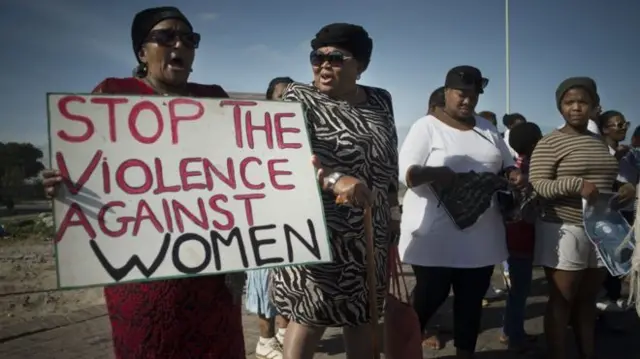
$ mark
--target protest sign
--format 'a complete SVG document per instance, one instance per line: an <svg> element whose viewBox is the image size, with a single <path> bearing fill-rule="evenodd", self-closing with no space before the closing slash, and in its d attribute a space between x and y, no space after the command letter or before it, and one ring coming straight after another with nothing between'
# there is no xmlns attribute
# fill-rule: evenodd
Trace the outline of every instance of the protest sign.
<svg viewBox="0 0 640 359"><path fill-rule="evenodd" d="M583 199L583 222L585 230L590 240L595 247L597 253L607 269L612 276L620 276L628 274L631 268L631 259L635 246L635 235L628 236L632 228L620 212L621 206L617 200L618 198L616 193L600 192L596 200L589 204Z"/></svg>
<svg viewBox="0 0 640 359"><path fill-rule="evenodd" d="M64 180L54 201L55 243L59 287L66 288L184 277L286 265L327 262L331 260L321 199L311 159L311 149L301 106L297 103L219 99L200 99L153 96L132 96L48 94L48 107L51 167L60 171Z"/></svg>

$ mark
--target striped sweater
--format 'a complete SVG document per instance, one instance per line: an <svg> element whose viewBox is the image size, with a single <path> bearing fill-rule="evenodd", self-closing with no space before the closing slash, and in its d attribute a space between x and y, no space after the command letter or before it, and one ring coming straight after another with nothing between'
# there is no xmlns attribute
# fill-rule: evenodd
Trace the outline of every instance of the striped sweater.
<svg viewBox="0 0 640 359"><path fill-rule="evenodd" d="M532 156L530 166L530 181L534 189L543 199L542 221L582 225L582 205L581 192L583 180L593 183L600 191L612 191L617 175L619 166L617 160L609 152L608 146L598 137L590 134L569 134L556 130L542 138L537 144Z"/></svg>

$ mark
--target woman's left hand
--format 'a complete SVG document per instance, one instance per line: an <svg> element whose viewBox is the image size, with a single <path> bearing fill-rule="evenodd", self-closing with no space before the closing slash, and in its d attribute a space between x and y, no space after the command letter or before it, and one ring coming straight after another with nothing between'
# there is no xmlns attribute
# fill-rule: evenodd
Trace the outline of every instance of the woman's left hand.
<svg viewBox="0 0 640 359"><path fill-rule="evenodd" d="M525 175L523 175L519 168L514 168L509 171L508 176L509 182L514 186L519 189L521 189L525 187L527 183L527 180Z"/></svg>
<svg viewBox="0 0 640 359"><path fill-rule="evenodd" d="M372 203L372 194L365 184L358 179L352 176L343 175L332 185L326 182L326 177L332 173L329 169L323 167L319 159L316 155L312 155L311 161L316 171L316 177L321 188L326 191L331 191L336 197L336 204L349 205L362 208L369 207Z"/></svg>

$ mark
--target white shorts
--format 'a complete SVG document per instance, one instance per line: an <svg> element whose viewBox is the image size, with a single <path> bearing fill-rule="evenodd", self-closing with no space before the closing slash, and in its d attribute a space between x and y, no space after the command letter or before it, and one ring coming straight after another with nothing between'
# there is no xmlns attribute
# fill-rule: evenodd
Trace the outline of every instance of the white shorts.
<svg viewBox="0 0 640 359"><path fill-rule="evenodd" d="M595 247L591 242L582 226L567 224L546 222L538 220L536 224L535 233L535 251L534 264L536 265L568 271L576 271L591 268L599 268L604 267L604 263L597 254Z"/></svg>

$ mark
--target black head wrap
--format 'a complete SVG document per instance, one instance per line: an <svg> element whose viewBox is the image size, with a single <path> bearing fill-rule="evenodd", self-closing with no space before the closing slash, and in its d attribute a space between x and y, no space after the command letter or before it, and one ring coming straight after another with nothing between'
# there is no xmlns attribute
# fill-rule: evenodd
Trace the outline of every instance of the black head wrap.
<svg viewBox="0 0 640 359"><path fill-rule="evenodd" d="M350 52L357 61L363 66L363 71L367 68L371 58L373 46L372 40L369 35L363 27L356 25L344 23L334 23L325 26L319 31L311 42L312 49L315 50L325 46L333 46L338 47Z"/></svg>
<svg viewBox="0 0 640 359"><path fill-rule="evenodd" d="M559 110L560 109L563 96L570 90L577 87L582 88L586 91L594 102L594 106L599 105L600 100L599 96L597 92L597 86L594 80L588 77L572 77L564 80L558 87L555 94L556 98L556 102Z"/></svg>
<svg viewBox="0 0 640 359"><path fill-rule="evenodd" d="M131 35L133 50L137 60L139 63L138 53L149 33L159 22L169 19L177 19L182 21L192 30L193 28L191 24L183 13L177 7L157 7L153 8L149 8L141 11L135 15L131 28Z"/></svg>

